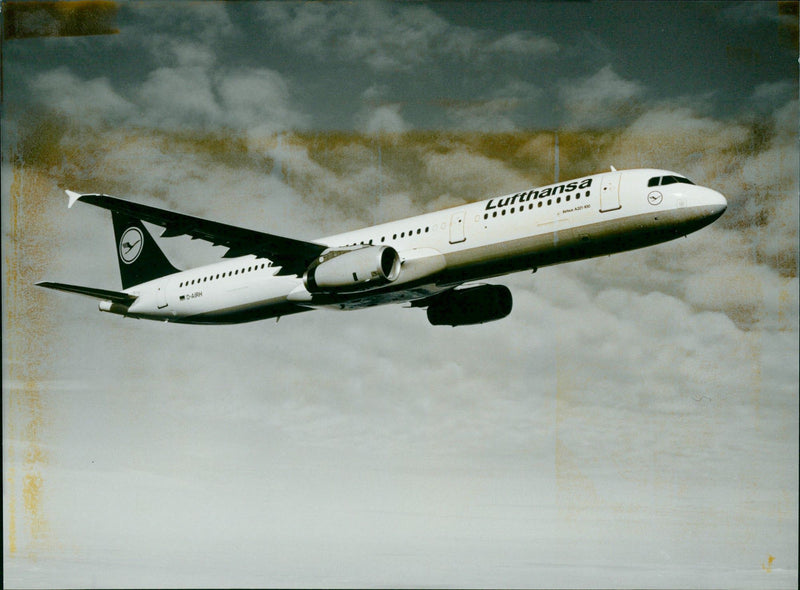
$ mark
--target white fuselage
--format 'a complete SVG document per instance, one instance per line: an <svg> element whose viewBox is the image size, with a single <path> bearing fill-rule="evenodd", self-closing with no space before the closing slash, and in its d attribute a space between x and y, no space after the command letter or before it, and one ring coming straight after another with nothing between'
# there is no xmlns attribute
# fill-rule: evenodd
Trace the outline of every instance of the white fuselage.
<svg viewBox="0 0 800 590"><path fill-rule="evenodd" d="M640 169L604 173L442 210L315 240L332 248L391 245L399 254L402 264L397 280L378 288L355 294L309 293L302 277L277 275L279 268L263 258L245 256L187 270L124 290L139 297L126 312L127 316L190 323L229 323L279 316L318 307L352 309L393 302L423 299L462 283L531 268L614 253L663 242L699 229L719 217L727 206L724 196L711 189L681 182L649 186L656 179L681 176L665 170Z"/></svg>

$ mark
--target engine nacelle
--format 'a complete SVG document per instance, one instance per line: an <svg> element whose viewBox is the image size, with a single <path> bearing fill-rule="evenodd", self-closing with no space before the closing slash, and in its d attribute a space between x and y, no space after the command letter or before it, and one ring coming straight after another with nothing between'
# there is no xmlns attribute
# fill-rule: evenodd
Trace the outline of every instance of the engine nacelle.
<svg viewBox="0 0 800 590"><path fill-rule="evenodd" d="M315 262L310 265L303 278L306 289L311 293L354 293L374 289L385 285L395 280L400 275L401 261L396 249L388 246L366 246L361 248L348 250L334 250L323 253Z"/></svg>
<svg viewBox="0 0 800 590"><path fill-rule="evenodd" d="M504 318L512 311L512 296L510 291L507 287L500 285L482 285L473 287L446 292L436 299L427 309L427 316L430 323L434 325L448 325L453 326L479 324Z"/></svg>

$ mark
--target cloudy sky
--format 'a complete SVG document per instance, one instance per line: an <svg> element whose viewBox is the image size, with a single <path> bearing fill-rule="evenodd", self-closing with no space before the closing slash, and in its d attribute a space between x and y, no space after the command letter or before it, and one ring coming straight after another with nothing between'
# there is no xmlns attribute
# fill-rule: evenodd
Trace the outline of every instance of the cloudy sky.
<svg viewBox="0 0 800 590"><path fill-rule="evenodd" d="M185 3L103 3L96 27L118 29L116 35L68 36L52 9L18 11L3 43L2 159L4 583L13 587L210 586L796 587L798 542L798 99L796 3ZM64 188L110 194L260 230L308 239L546 183L554 178L553 132L560 133L560 178L642 166L671 168L727 195L730 209L718 222L690 237L649 249L496 279L514 292L513 314L500 322L455 329L430 327L422 311L393 306L354 313L318 312L227 328L165 325L100 314L91 300L31 287L44 279L117 289L119 280L109 215L89 206L67 209ZM179 268L214 261L222 251L175 237L162 245Z"/></svg>

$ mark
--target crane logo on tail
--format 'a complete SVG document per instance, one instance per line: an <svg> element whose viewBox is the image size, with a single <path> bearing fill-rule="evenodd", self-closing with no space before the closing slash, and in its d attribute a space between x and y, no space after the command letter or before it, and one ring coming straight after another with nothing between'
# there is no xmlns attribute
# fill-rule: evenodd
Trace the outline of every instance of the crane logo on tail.
<svg viewBox="0 0 800 590"><path fill-rule="evenodd" d="M124 231L119 243L119 252L120 258L124 263L129 264L133 263L139 256L141 252L143 244L143 235L140 229L136 227L130 227Z"/></svg>

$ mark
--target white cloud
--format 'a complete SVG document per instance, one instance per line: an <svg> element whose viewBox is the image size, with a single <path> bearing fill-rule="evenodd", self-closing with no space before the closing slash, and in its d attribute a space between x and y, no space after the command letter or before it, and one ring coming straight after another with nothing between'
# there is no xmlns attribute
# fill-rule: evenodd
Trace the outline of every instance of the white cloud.
<svg viewBox="0 0 800 590"><path fill-rule="evenodd" d="M516 54L528 57L541 57L554 54L558 52L559 48L558 44L549 38L536 35L528 31L517 31L507 34L492 42L488 45L487 50L493 52L511 54Z"/></svg>
<svg viewBox="0 0 800 590"><path fill-rule="evenodd" d="M471 152L466 148L452 150L448 153L427 153L424 159L425 173L431 185L440 195L449 194L463 203L481 199L493 194L505 194L524 188L530 181L504 165L501 161Z"/></svg>
<svg viewBox="0 0 800 590"><path fill-rule="evenodd" d="M539 102L543 94L542 89L535 85L519 80L513 80L489 93L486 99L479 99L469 102L454 101L449 103L445 102L446 115L452 122L454 127L459 130L489 132L506 132L530 126L530 121L519 121L520 118Z"/></svg>
<svg viewBox="0 0 800 590"><path fill-rule="evenodd" d="M158 48L159 61L165 65L165 67L174 66L185 68L197 67L208 70L216 66L217 57L213 48L206 44L190 41L170 38L165 40L165 45Z"/></svg>
<svg viewBox="0 0 800 590"><path fill-rule="evenodd" d="M370 2L356 5L348 4L305 4L271 3L263 5L262 17L273 35L280 37L297 49L321 59L333 57L349 61L363 61L377 71L405 70L427 59L433 51L452 50L456 44L450 26L427 7L401 7L395 4Z"/></svg>
<svg viewBox="0 0 800 590"><path fill-rule="evenodd" d="M222 116L221 110L216 100L213 83L206 68L195 66L174 68L161 68L150 73L138 91L138 97L144 112L144 119L152 126L163 126L168 129L177 129L185 127L203 128L219 122Z"/></svg>
<svg viewBox="0 0 800 590"><path fill-rule="evenodd" d="M623 79L614 71L612 65L607 65L596 73L583 79L560 82L558 93L565 110L567 126L583 128L601 128L624 121L630 114L644 93L644 88L637 82Z"/></svg>
<svg viewBox="0 0 800 590"><path fill-rule="evenodd" d="M81 80L63 66L54 70L36 75L30 82L30 86L34 101L47 105L67 118L71 124L79 126L87 125L91 127L114 124L130 118L136 114L137 110L134 105L115 91L107 78L99 78L91 80Z"/></svg>
<svg viewBox="0 0 800 590"><path fill-rule="evenodd" d="M361 122L356 126L368 134L383 133L400 133L409 130L409 125L404 121L400 112L402 107L400 104L389 104L370 109L366 112L360 114L356 119Z"/></svg>
<svg viewBox="0 0 800 590"><path fill-rule="evenodd" d="M265 131L280 131L290 129L301 129L307 126L310 118L294 110L289 84L278 72L267 69L233 71L223 76L217 84L217 91L220 96L224 123L238 129L256 128Z"/></svg>
<svg viewBox="0 0 800 590"><path fill-rule="evenodd" d="M306 4L274 3L265 4L261 9L261 15L270 32L295 48L318 59L336 59L351 62L363 62L377 72L409 71L423 63L432 63L436 60L461 60L469 58L479 62L487 55L540 57L552 55L559 50L558 44L551 39L526 31L516 31L494 39L490 34L455 25L442 18L428 7L379 2L354 4L332 4L310 3Z"/></svg>
<svg viewBox="0 0 800 590"><path fill-rule="evenodd" d="M772 112L792 99L796 97L798 90L796 82L787 80L777 82L760 84L753 90L752 100L756 108L760 111L767 111Z"/></svg>
<svg viewBox="0 0 800 590"><path fill-rule="evenodd" d="M350 313L317 311L271 322L226 327L174 326L109 317L81 298L46 292L29 301L46 305L53 328L30 334L42 358L38 394L49 424L43 431L53 457L41 469L53 544L36 553L44 584L113 585L120 580L190 586L235 575L239 585L309 585L484 584L523 585L534 576L545 585L591 585L621 563L639 563L626 586L657 578L671 585L691 585L699 554L710 586L736 571L732 585L759 587L763 546L776 547L789 572L796 567L797 284L751 256L754 237L723 224L725 217L690 238L635 252L495 279L512 287L516 306L507 320L481 326L438 330L428 325L423 311L395 306ZM391 218L528 187L530 179L503 161L451 138L392 144L379 171L373 138L238 133L226 144L217 137L122 129L101 135L66 134L61 147L100 187L129 185L136 200L162 200L169 208L303 238L362 224L371 215ZM634 160L655 136L674 152L676 169L709 167L708 177L727 182L733 173L720 155L746 143L749 128L664 109L642 115L610 148L620 160ZM113 287L116 270L106 213L78 205L65 216L61 194L54 208L42 208L39 228L50 224L73 239L44 241L38 255L67 274L52 279ZM793 154L779 134L755 155L765 159L746 176L763 183L768 170ZM245 70L233 85L282 101L280 80ZM266 176L260 167L269 156L281 157L287 180ZM6 569L16 579L31 579L25 558L13 558ZM24 448L6 461L23 474ZM12 405L8 420L25 423L21 405ZM19 171L3 169L4 192ZM412 567L423 559L429 564L423 580ZM754 307L753 321L739 321L745 307ZM108 266L92 268L84 261L105 258ZM30 203L55 200L55 188ZM26 528L20 524L20 545L27 547ZM554 572L541 563L566 563ZM18 492L20 478L5 487Z"/></svg>
<svg viewBox="0 0 800 590"><path fill-rule="evenodd" d="M159 68L149 73L133 96L123 97L114 90L107 79L83 80L63 68L37 75L30 83L31 90L39 104L67 116L69 123L94 127L125 124L173 130L223 128L246 129L253 133L272 133L289 129L301 129L308 125L310 117L295 108L289 83L278 73L265 68L228 70L214 66L214 60L206 55L194 53L185 46L187 59L175 58L180 65Z"/></svg>
<svg viewBox="0 0 800 590"><path fill-rule="evenodd" d="M195 3L190 6L178 4L162 4L134 3L125 7L141 21L135 21L134 26L140 28L136 36L146 44L152 43L151 48L157 53L166 39L201 39L212 45L237 34L238 30L229 17L225 3Z"/></svg>

